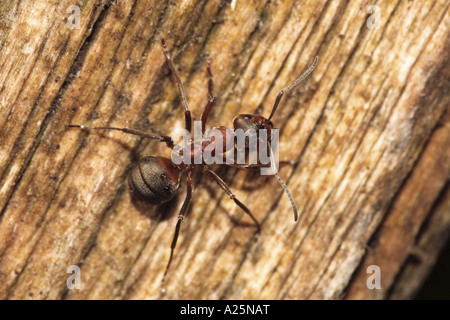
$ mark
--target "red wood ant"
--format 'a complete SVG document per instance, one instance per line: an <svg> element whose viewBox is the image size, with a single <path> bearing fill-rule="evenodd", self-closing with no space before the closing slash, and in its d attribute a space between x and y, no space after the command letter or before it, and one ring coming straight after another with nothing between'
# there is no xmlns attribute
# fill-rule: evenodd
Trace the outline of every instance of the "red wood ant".
<svg viewBox="0 0 450 320"><path fill-rule="evenodd" d="M131 172L128 180L130 188L137 198L154 205L159 205L172 199L180 184L180 175L184 172L186 176L187 193L178 217L172 242L170 256L161 283L162 292L164 292L164 282L171 263L179 234L181 223L184 219L192 198L192 174L195 166L201 166L204 170L253 221L257 228L257 232L260 233L261 228L259 223L248 208L240 201L236 197L224 181L204 163L198 164L175 164L172 160L159 156L148 156L141 159ZM295 87L313 71L318 61L318 57L315 57L314 63L297 79L291 84L280 91L276 99L269 118L256 114L240 114L233 119L233 129L241 129L245 131L252 129L257 130L266 129L270 137L270 130L274 128L271 120L284 93ZM191 134L192 119L183 85L180 79L164 40L160 40L169 67L179 90L179 95L184 109L186 130ZM174 149L174 144L172 138L168 136L159 136L132 129L111 127L87 127L80 125L67 125L73 127L84 129L109 130L116 130L166 143L169 148ZM213 78L208 55L207 56L207 70L209 78L208 87L209 98L201 117L201 129L203 134L205 133L206 125L209 114L215 102ZM217 127L223 134L223 146L212 145L213 149L220 149L220 153L235 148L234 141L227 140L226 127ZM298 214L294 201L286 185L276 172L274 173L290 200L294 213L294 218L297 222ZM249 169L262 166L235 163L231 164L225 163L227 165L243 169ZM214 142L201 140L201 153ZM195 141L191 138L190 143L191 157L194 157L194 145ZM270 138L268 142L270 148Z"/></svg>

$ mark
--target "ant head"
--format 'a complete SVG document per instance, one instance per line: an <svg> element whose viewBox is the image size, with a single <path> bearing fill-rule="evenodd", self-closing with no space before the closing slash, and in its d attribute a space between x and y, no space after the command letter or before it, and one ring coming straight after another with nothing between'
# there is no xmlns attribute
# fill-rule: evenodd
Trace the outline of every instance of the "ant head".
<svg viewBox="0 0 450 320"><path fill-rule="evenodd" d="M269 120L260 115L256 114L240 114L233 119L233 123L234 129L241 129L245 131L250 129L254 129L257 133L259 129L266 129L270 135L270 130L273 129L273 123Z"/></svg>

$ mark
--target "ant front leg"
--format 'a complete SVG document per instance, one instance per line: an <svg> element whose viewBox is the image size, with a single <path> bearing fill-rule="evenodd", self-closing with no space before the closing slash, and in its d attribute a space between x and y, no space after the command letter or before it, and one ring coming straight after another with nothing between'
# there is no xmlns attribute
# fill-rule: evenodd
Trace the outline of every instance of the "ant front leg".
<svg viewBox="0 0 450 320"><path fill-rule="evenodd" d="M161 42L167 62L172 73L174 77L179 90L179 95L182 101L183 105L185 109L185 123L186 129L190 134L191 132L192 121L191 114L187 101L187 100L184 88L177 71L172 61L172 59L168 50L165 43L164 39L161 39Z"/></svg>
<svg viewBox="0 0 450 320"><path fill-rule="evenodd" d="M207 166L203 166L204 169L210 176L227 194L242 210L247 213L254 222L256 224L257 230L258 235L261 231L261 227L259 223L248 208L241 202L235 196L227 185L214 171L210 170Z"/></svg>
<svg viewBox="0 0 450 320"><path fill-rule="evenodd" d="M172 261L174 252L179 234L181 223L184 219L188 209L190 203L192 198L192 181L191 176L193 171L189 168L187 171L187 176L186 181L187 187L187 191L185 200L178 216L178 220L175 229L175 231L171 246L170 257L163 276L161 283L161 292L165 294L165 289L164 285L165 279Z"/></svg>

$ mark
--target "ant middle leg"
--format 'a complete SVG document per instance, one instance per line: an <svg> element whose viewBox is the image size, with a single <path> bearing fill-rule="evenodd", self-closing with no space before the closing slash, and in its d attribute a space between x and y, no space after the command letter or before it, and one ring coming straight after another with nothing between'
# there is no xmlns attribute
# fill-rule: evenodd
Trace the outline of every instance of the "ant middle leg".
<svg viewBox="0 0 450 320"><path fill-rule="evenodd" d="M278 173L273 172L275 173L273 174L283 188L287 196L288 197L292 207L294 215L294 220L297 221L298 219L298 210L295 203L293 198L286 184L285 183L278 174ZM223 163L227 165L228 166L235 167L239 169L254 170L264 168L271 168L271 166L269 165L257 164L240 164L235 162L230 164L225 162ZM289 161L280 161L279 164L280 168L282 166L289 165L291 166L295 165L295 162Z"/></svg>
<svg viewBox="0 0 450 320"><path fill-rule="evenodd" d="M232 192L228 186L215 172L211 170L206 166L204 164L203 168L210 176L227 194L243 211L247 213L254 222L257 228L257 233L259 234L261 230L261 228L260 224L256 219L248 208L241 202L240 202Z"/></svg>

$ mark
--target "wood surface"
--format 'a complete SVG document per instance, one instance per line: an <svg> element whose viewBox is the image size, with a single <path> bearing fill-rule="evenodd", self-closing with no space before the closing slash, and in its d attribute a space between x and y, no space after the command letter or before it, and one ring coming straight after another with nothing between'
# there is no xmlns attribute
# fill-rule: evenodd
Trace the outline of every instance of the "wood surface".
<svg viewBox="0 0 450 320"><path fill-rule="evenodd" d="M413 299L433 266L450 233L450 80L450 10L448 1L326 1L118 0L56 0L50 1L10 0L0 2L0 299ZM232 126L232 119L239 113L259 113L268 116L279 91L300 75L318 55L319 63L311 76L301 85L284 96L272 121L280 131L280 159L296 162L279 170L299 207L300 219L295 223L289 202L275 178L221 166L212 166L263 226L259 237L251 220L201 169L194 174L194 198L180 233L164 296L160 291L160 282L167 262L178 213L186 193L184 182L174 200L160 207L141 204L131 196L126 177L139 158L148 155L171 156L165 144L118 132L87 132L66 126L70 124L125 127L169 136L184 125L184 112L159 41L164 36L186 90L193 117L198 120L208 99L205 53L209 53L217 98L207 126ZM381 289L369 289L366 284L370 264L381 267ZM81 289L67 289L68 266L80 266ZM80 9L80 29L69 29L67 8L76 4ZM378 28L373 28L374 16L371 5L379 6Z"/></svg>

